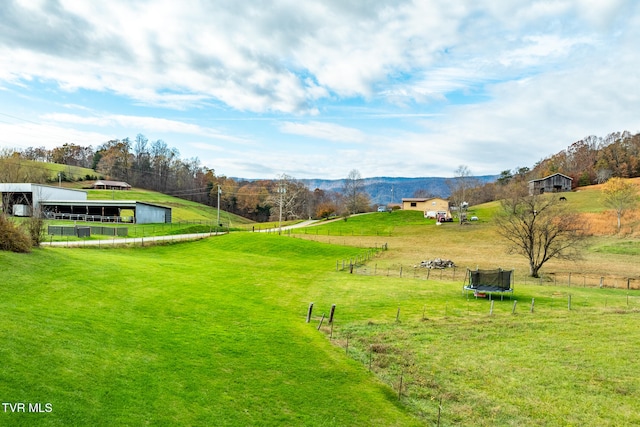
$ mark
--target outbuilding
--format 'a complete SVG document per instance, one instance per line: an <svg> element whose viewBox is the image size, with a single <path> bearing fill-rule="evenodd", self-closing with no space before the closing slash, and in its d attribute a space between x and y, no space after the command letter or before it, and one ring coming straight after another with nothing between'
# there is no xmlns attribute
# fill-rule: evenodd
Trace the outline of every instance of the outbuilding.
<svg viewBox="0 0 640 427"><path fill-rule="evenodd" d="M549 193L566 192L571 191L572 187L572 178L561 173L557 173L543 178L529 181L529 195Z"/></svg>
<svg viewBox="0 0 640 427"><path fill-rule="evenodd" d="M125 182L120 181L100 180L96 180L92 186L93 189L116 190L130 190L132 186Z"/></svg>
<svg viewBox="0 0 640 427"><path fill-rule="evenodd" d="M29 183L1 183L0 187L2 211L10 215L19 216L30 216L35 213L42 214L45 218L84 221L111 222L134 222L139 224L152 223L172 223L172 212L171 208L151 203L132 200L88 200L86 191Z"/></svg>

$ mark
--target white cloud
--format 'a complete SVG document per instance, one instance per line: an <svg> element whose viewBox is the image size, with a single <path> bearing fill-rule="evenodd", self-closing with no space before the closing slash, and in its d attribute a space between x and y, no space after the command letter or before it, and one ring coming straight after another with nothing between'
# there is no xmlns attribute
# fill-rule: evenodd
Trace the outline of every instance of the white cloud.
<svg viewBox="0 0 640 427"><path fill-rule="evenodd" d="M562 149L581 136L637 129L640 110L637 42L640 38L640 4L632 0L570 0L442 2L438 0L355 2L274 0L267 8L255 1L177 2L171 0L94 2L64 0L36 3L9 1L4 4L0 24L0 96L4 105L38 105L20 114L33 121L32 125L3 123L4 139L34 145L31 141L42 139L89 144L144 131L185 145L180 151L215 153L211 160L228 162L212 166L266 171L285 168L341 177L355 166L364 174L424 174L426 169L451 172L460 164L468 164L475 173L490 173L532 162ZM253 150L250 162L236 145ZM335 157L336 145L321 142L340 142L341 156ZM294 138L298 152L291 153Z"/></svg>
<svg viewBox="0 0 640 427"><path fill-rule="evenodd" d="M152 131L155 133L173 133L204 136L205 137L239 143L246 143L247 141L239 137L231 135L227 135L213 128L200 126L200 125L173 120L155 117L132 116L124 115L82 116L73 114L63 113L50 113L42 116L43 120L51 122L87 125L92 125L100 127L110 127L114 126L129 129L143 131Z"/></svg>
<svg viewBox="0 0 640 427"><path fill-rule="evenodd" d="M44 147L51 149L62 145L66 143L72 143L84 146L97 146L111 138L109 135L94 131L84 131L73 128L48 124L24 123L4 123L0 122L0 145L5 147L22 149L30 147Z"/></svg>
<svg viewBox="0 0 640 427"><path fill-rule="evenodd" d="M365 141L366 135L358 129L351 128L330 123L312 121L307 123L291 122L282 122L279 127L281 132L285 133L298 135L338 142L351 142L360 143Z"/></svg>

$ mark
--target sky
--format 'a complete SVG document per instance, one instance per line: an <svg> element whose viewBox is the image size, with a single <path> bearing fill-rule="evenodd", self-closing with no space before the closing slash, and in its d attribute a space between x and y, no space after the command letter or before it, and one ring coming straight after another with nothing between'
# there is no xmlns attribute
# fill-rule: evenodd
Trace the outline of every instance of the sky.
<svg viewBox="0 0 640 427"><path fill-rule="evenodd" d="M0 12L0 148L56 147L66 143L96 147L109 140L143 135L151 141L162 140L185 160L196 158L219 176L273 179L284 174L295 178L342 179L355 169L364 177L451 177L462 164L474 175L490 175L535 163L590 135L602 136L619 131L640 132L640 2L633 0L470 0L466 1L340 0L241 0L123 0L95 1L73 0L4 0Z"/></svg>

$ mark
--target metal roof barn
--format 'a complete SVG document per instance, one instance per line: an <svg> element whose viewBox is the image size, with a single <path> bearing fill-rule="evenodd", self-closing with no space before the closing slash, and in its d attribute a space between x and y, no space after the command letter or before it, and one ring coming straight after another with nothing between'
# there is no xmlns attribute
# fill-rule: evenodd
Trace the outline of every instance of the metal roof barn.
<svg viewBox="0 0 640 427"><path fill-rule="evenodd" d="M171 208L150 203L131 200L87 200L87 193L83 191L37 184L17 183L2 183L0 187L0 193L2 193L2 210L10 214L25 216L29 216L34 212L42 212L45 217L53 219L67 219L83 221L116 222L133 222L141 224L150 223L171 223L172 217ZM127 211L132 211L133 215L126 215Z"/></svg>

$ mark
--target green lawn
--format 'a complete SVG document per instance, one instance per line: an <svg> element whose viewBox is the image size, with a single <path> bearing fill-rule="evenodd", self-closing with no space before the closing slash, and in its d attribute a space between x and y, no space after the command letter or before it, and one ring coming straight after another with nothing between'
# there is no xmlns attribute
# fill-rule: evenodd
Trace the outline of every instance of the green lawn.
<svg viewBox="0 0 640 427"><path fill-rule="evenodd" d="M0 253L3 282L0 292L0 359L3 363L0 391L3 402L52 403L53 413L0 413L2 425L133 425L152 424L175 425L405 425L418 424L393 397L392 391L333 346L304 319L310 292L336 257L353 250L269 235L243 233L193 243L133 249L42 249L28 255Z"/></svg>
<svg viewBox="0 0 640 427"><path fill-rule="evenodd" d="M0 389L3 402L51 403L52 413L0 413L2 425L338 425L436 425L440 408L441 425L629 425L640 422L636 401L640 387L635 360L640 334L640 296L637 291L523 285L517 283L514 298L520 302L513 315L513 300L496 301L492 317L488 300L468 298L461 291L461 282L357 275L335 270L336 260L358 254L361 249L260 233L238 233L190 243L140 248L98 249L41 249L27 255L0 253L2 284L0 291L0 360L4 361ZM328 315L332 303L337 306L333 329L325 323L317 330L322 314ZM311 324L304 322L310 301L315 303ZM535 298L535 311L530 313L530 299ZM392 250L378 254L379 260L391 254Z"/></svg>
<svg viewBox="0 0 640 427"><path fill-rule="evenodd" d="M419 212L372 213L283 233L234 233L194 242L132 248L43 248L26 255L0 252L0 358L4 372L0 377L0 395L6 404L40 404L51 413L13 413L7 405L0 414L0 425L258 425L353 426L460 425L469 426L640 425L637 397L640 389L636 358L640 339L640 290L580 287L580 273L615 276L619 285L639 276L637 239L600 236L589 240L583 262L550 261L542 274L561 279L526 283L517 275L513 298L491 302L462 293L463 272L454 281L442 276L370 274L376 270L406 268L422 260L438 257L454 259L460 266L515 267L517 272L527 271L524 258L506 254L491 222L496 203L473 207L480 220L464 226L453 223L437 225ZM180 218L197 222L216 214L214 210L152 193L115 192L114 196L164 204L174 203ZM348 269L336 271L336 264L387 242L389 251L380 251L352 275ZM129 234L139 236L203 231L186 224L140 226ZM576 193L567 201L588 212L595 199ZM320 320L336 304L335 324ZM229 217L237 229L257 226ZM311 323L305 323L309 303L315 303ZM572 286L566 286L566 272L574 272Z"/></svg>

